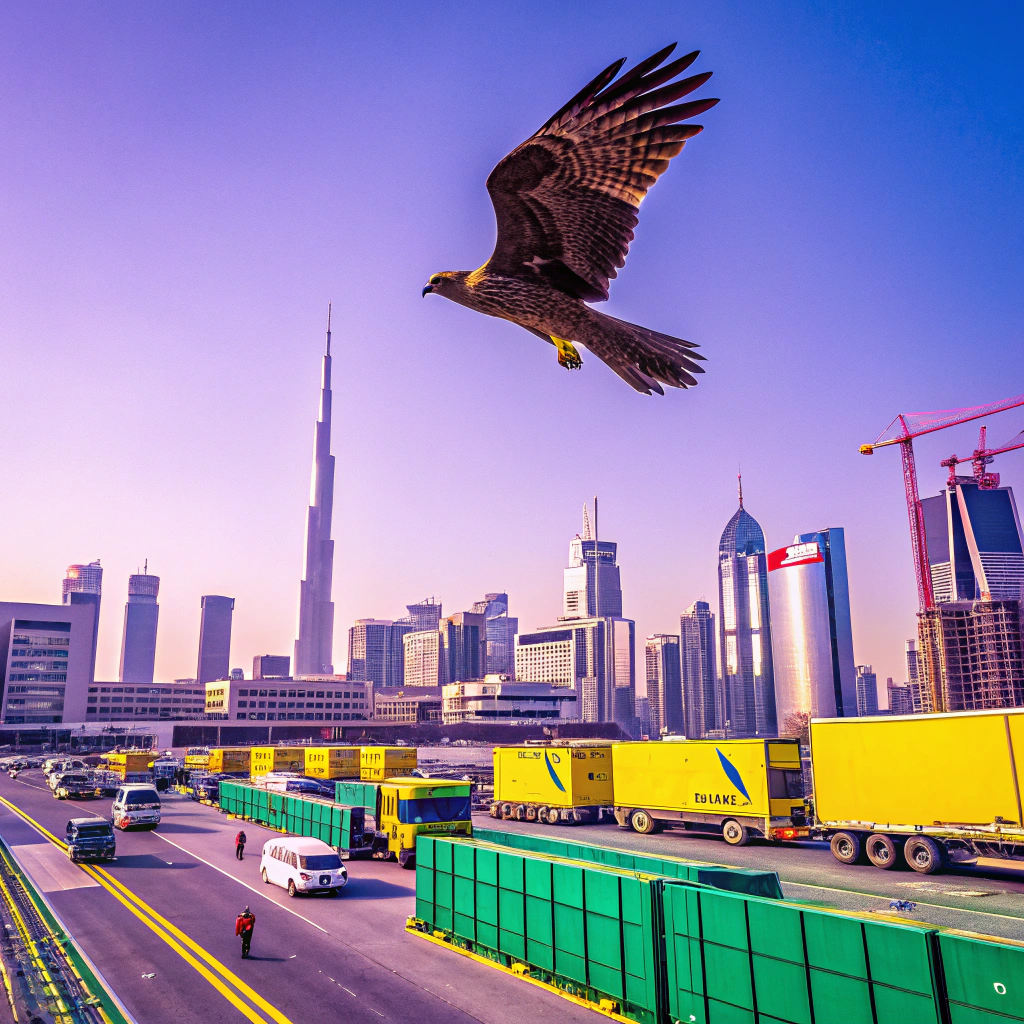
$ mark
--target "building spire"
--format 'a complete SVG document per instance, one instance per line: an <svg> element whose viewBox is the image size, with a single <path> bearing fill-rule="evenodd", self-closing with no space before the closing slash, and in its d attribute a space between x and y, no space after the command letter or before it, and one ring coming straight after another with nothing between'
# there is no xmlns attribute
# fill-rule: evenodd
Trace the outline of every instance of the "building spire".
<svg viewBox="0 0 1024 1024"><path fill-rule="evenodd" d="M330 357L331 333L331 308L332 304L329 300L327 325L326 342L326 355Z"/></svg>
<svg viewBox="0 0 1024 1024"><path fill-rule="evenodd" d="M738 490L739 506L741 510L743 507L743 500L742 479L742 475L741 470L738 470Z"/></svg>
<svg viewBox="0 0 1024 1024"><path fill-rule="evenodd" d="M587 504L584 502L583 509L583 527L582 540L591 540L592 538L590 522Z"/></svg>

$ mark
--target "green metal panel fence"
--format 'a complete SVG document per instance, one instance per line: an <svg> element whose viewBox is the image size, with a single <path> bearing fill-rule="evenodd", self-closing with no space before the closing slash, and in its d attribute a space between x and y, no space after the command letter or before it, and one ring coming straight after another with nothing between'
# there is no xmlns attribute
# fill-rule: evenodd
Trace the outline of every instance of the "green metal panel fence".
<svg viewBox="0 0 1024 1024"><path fill-rule="evenodd" d="M558 853L487 843L493 833L478 829L473 839L418 837L415 917L452 942L505 965L519 964L533 977L649 1024L1024 1024L1024 943L934 929L913 923L827 910L730 890L728 879L715 875L719 889L693 878L660 877L618 865L603 865L572 857L575 844L558 842Z"/></svg>

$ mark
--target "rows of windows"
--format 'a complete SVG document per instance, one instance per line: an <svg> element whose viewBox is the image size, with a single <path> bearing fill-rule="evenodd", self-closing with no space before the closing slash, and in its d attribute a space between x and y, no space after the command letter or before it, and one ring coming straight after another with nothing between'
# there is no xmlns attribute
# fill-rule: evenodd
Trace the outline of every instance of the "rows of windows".
<svg viewBox="0 0 1024 1024"><path fill-rule="evenodd" d="M9 677L9 681L30 682L66 682L66 671L59 673L11 673Z"/></svg>
<svg viewBox="0 0 1024 1024"><path fill-rule="evenodd" d="M347 699L363 697L363 691L317 690L293 689L240 689L237 696L241 698L252 697L321 698L334 699L343 698ZM211 691L211 695L222 696L224 691Z"/></svg>
<svg viewBox="0 0 1024 1024"><path fill-rule="evenodd" d="M206 693L205 689L192 689L176 687L170 692L166 687L148 686L116 686L112 687L108 686L103 687L89 686L88 693L121 693L130 694L134 693L143 694L165 695L172 692L176 695L193 695L205 698Z"/></svg>
<svg viewBox="0 0 1024 1024"><path fill-rule="evenodd" d="M309 721L336 721L365 720L365 716L360 714L345 712L334 712L330 713L318 712L237 712L235 720L268 721L302 720Z"/></svg>
<svg viewBox="0 0 1024 1024"><path fill-rule="evenodd" d="M323 702L267 701L239 701L237 707L242 708L296 708L321 709L326 707L328 709L332 708L332 702ZM351 707L357 709L364 709L368 706L366 702L333 702L333 709L347 709ZM208 706L223 706L223 702L214 702L210 701Z"/></svg>
<svg viewBox="0 0 1024 1024"><path fill-rule="evenodd" d="M69 654L67 650L56 649L52 650L45 647L23 647L19 648L13 648L11 652L11 657L53 658L60 658L67 659Z"/></svg>
<svg viewBox="0 0 1024 1024"><path fill-rule="evenodd" d="M21 660L11 662L11 668L16 669L47 672L67 672L67 662L44 660Z"/></svg>
<svg viewBox="0 0 1024 1024"><path fill-rule="evenodd" d="M35 647L43 646L52 647L68 647L70 642L69 637L55 637L35 636L31 634L26 634L14 633L12 640L13 645L31 645Z"/></svg>
<svg viewBox="0 0 1024 1024"><path fill-rule="evenodd" d="M123 697L119 696L98 698L91 696L87 698L87 703L92 704L99 702L105 704L109 703L140 704L183 704L200 707L204 706L204 701L197 698L163 696L159 697Z"/></svg>

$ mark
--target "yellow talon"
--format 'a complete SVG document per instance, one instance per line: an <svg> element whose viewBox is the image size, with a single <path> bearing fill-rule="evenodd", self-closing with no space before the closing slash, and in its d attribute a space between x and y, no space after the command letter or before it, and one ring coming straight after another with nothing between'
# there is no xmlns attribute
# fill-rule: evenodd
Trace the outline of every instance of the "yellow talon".
<svg viewBox="0 0 1024 1024"><path fill-rule="evenodd" d="M570 341L555 336L551 336L552 343L555 345L558 351L558 363L562 366L569 370L578 369L582 367L582 360L577 350Z"/></svg>

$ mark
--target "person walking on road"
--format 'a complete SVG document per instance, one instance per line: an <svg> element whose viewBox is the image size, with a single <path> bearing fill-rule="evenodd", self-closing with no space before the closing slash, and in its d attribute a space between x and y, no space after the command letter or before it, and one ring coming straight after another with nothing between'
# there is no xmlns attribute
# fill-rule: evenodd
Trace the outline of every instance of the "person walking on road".
<svg viewBox="0 0 1024 1024"><path fill-rule="evenodd" d="M247 905L244 910L236 919L236 936L241 936L242 944L242 958L248 958L256 918Z"/></svg>
<svg viewBox="0 0 1024 1024"><path fill-rule="evenodd" d="M235 847L236 857L239 861L243 859L244 852L244 848L247 838L244 831L240 830L235 837Z"/></svg>

